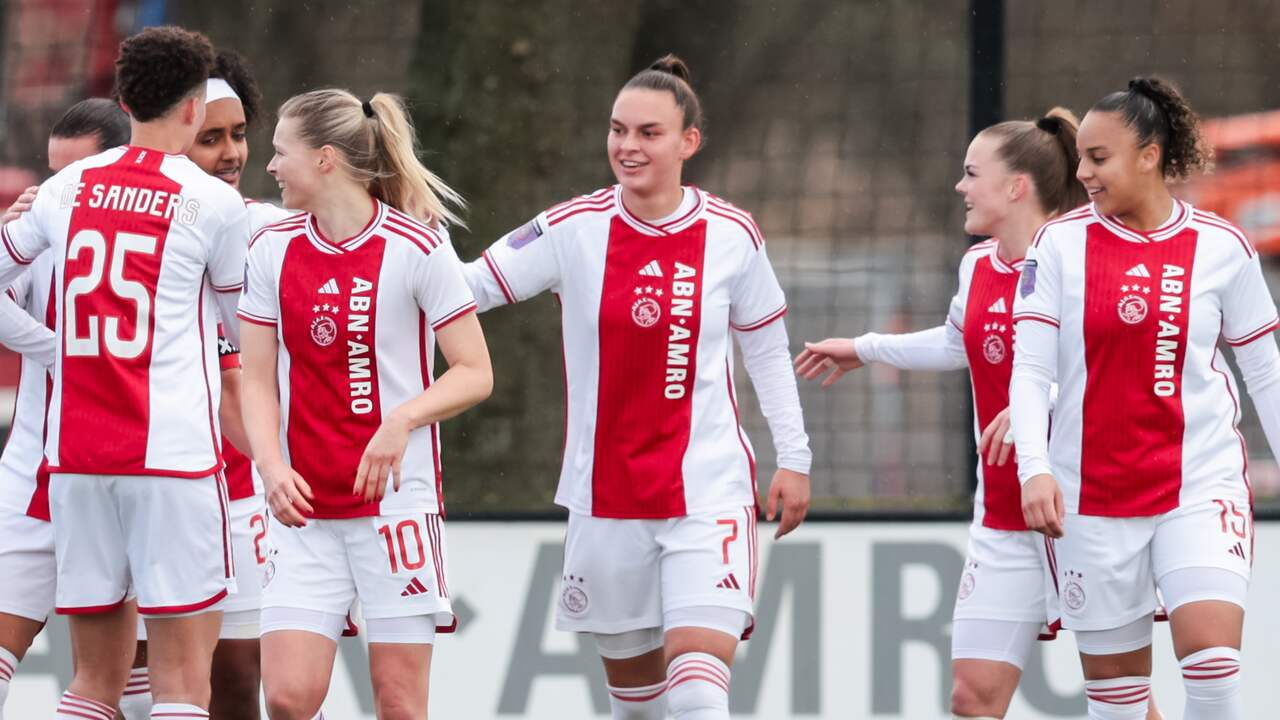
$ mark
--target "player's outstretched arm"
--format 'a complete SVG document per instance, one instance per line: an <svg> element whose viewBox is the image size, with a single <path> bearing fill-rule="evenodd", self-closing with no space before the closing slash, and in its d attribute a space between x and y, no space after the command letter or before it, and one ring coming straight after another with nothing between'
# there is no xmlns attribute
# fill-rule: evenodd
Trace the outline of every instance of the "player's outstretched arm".
<svg viewBox="0 0 1280 720"><path fill-rule="evenodd" d="M796 359L797 373L807 380L814 380L830 372L822 387L828 387L849 371L871 363L884 363L903 370L946 371L965 368L967 364L961 333L948 323L918 332L897 334L867 333L856 338L829 338L817 343L805 343L806 349Z"/></svg>
<svg viewBox="0 0 1280 720"><path fill-rule="evenodd" d="M395 488L399 489L401 463L411 430L448 419L483 401L492 393L493 377L487 345L476 314L469 313L436 330L437 342L449 367L426 391L394 410L387 416L367 446L360 462L352 493L369 501L379 500L385 495L387 479L391 476Z"/></svg>
<svg viewBox="0 0 1280 720"><path fill-rule="evenodd" d="M303 513L313 512L308 500L313 497L309 484L284 462L279 439L280 417L279 390L277 374L278 341L275 327L245 322L242 327L241 339L242 385L241 411L244 418L249 446L264 483L268 505L276 519L286 526L297 527L307 524Z"/></svg>

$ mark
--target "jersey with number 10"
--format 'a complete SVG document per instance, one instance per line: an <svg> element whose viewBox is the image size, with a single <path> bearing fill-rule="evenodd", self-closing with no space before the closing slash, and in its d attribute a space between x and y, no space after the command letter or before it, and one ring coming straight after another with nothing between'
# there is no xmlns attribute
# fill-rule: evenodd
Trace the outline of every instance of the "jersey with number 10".
<svg viewBox="0 0 1280 720"><path fill-rule="evenodd" d="M59 351L54 372L45 451L51 473L206 477L222 467L216 409L220 388L215 329L214 292L235 293L241 288L248 235L247 213L239 193L185 158L135 146L121 146L70 165L43 184L30 212L2 228L4 253L0 258L0 282L8 282L46 248L54 255Z"/></svg>

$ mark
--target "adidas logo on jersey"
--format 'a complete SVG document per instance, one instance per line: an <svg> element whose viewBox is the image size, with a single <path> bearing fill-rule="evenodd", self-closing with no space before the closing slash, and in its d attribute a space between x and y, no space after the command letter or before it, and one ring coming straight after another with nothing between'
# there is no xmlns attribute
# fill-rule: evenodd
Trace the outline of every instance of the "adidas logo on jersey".
<svg viewBox="0 0 1280 720"><path fill-rule="evenodd" d="M1147 278L1152 277L1144 264L1140 263L1126 271L1125 275L1129 276Z"/></svg>
<svg viewBox="0 0 1280 720"><path fill-rule="evenodd" d="M414 577L401 593L401 597L410 597L428 593L429 591L427 587L416 577Z"/></svg>
<svg viewBox="0 0 1280 720"><path fill-rule="evenodd" d="M1005 299L1001 297L988 308L988 312L995 313L1008 313L1007 306Z"/></svg>
<svg viewBox="0 0 1280 720"><path fill-rule="evenodd" d="M660 277L664 275L660 265L657 260L652 260L642 268L638 273L643 276Z"/></svg>
<svg viewBox="0 0 1280 720"><path fill-rule="evenodd" d="M339 294L339 289L335 278L331 277L327 282L322 285L318 291L319 294Z"/></svg>
<svg viewBox="0 0 1280 720"><path fill-rule="evenodd" d="M716 587L722 589L729 589L740 590L741 588L733 573L729 573L721 582L717 583Z"/></svg>

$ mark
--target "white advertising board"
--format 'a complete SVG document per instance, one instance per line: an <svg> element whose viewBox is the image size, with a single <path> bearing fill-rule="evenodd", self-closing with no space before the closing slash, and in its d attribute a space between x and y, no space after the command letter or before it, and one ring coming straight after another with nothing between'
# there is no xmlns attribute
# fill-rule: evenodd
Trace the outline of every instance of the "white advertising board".
<svg viewBox="0 0 1280 720"><path fill-rule="evenodd" d="M948 718L950 615L965 548L966 526L960 523L810 523L779 543L771 541L772 526L763 526L755 637L742 645L733 667L733 717L745 720L811 719L932 720ZM439 639L431 679L431 717L501 720L604 719L610 716L599 663L592 641L554 630L553 613L558 597L563 527L560 523L449 523L450 585L462 623L459 634ZM1280 562L1270 550L1280 546L1280 524L1258 525L1258 561L1251 593L1244 654L1244 681L1248 718L1275 718L1278 692L1273 678L1280 663L1280 614L1267 611L1280 605ZM1023 720L1085 718L1082 681L1069 632L1055 642L1039 644L1008 717ZM66 624L57 618L39 639L15 676L5 711L8 718L48 717L69 676ZM324 712L332 720L374 719L365 652L359 640L344 640ZM1156 634L1155 694L1168 720L1180 719L1183 694L1166 627L1161 623Z"/></svg>

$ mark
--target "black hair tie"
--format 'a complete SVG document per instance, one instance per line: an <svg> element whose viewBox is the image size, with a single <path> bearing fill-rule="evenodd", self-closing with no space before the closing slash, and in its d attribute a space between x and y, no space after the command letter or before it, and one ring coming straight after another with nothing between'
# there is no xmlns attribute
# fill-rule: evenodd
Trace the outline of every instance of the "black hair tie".
<svg viewBox="0 0 1280 720"><path fill-rule="evenodd" d="M361 104L364 115L368 118L373 118L375 115L373 107L369 101L365 100Z"/></svg>
<svg viewBox="0 0 1280 720"><path fill-rule="evenodd" d="M1056 136L1061 132L1061 121L1059 118L1046 116L1038 119L1035 122L1036 127L1043 131Z"/></svg>

